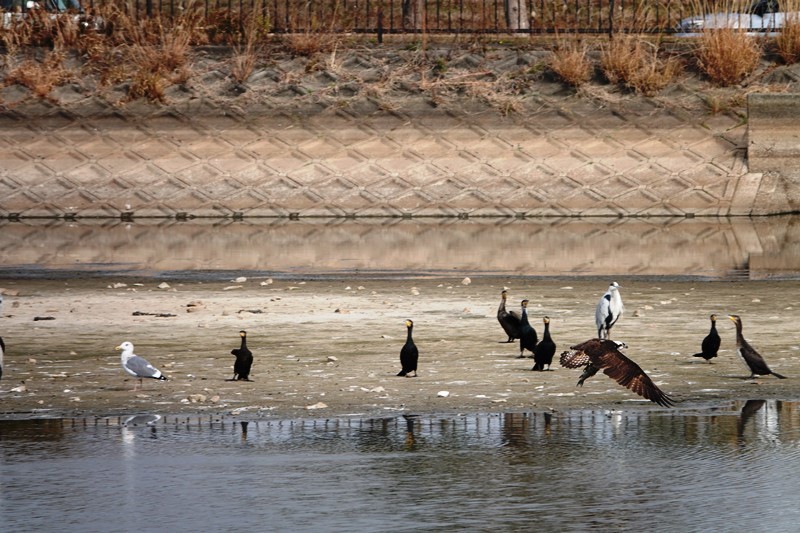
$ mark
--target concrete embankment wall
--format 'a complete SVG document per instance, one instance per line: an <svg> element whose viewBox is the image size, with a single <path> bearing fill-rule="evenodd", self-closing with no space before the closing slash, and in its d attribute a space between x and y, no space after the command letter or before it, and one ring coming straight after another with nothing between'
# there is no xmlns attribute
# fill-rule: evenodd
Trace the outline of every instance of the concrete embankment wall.
<svg viewBox="0 0 800 533"><path fill-rule="evenodd" d="M765 199L783 196L785 200L785 210L795 212L800 210L800 94L789 94L755 93L748 96L748 162L751 172L762 173L763 186L760 195Z"/></svg>
<svg viewBox="0 0 800 533"><path fill-rule="evenodd" d="M7 217L360 216L573 216L577 215L648 216L717 216L767 214L797 210L798 107L794 96L751 95L749 125L731 113L703 116L640 99L613 106L571 96L544 95L525 111L504 115L472 101L442 109L420 100L388 112L368 99L341 109L310 105L288 108L261 104L242 107L219 99L189 98L165 106L139 102L115 107L97 97L74 97L55 104L20 93L0 115L0 216Z"/></svg>

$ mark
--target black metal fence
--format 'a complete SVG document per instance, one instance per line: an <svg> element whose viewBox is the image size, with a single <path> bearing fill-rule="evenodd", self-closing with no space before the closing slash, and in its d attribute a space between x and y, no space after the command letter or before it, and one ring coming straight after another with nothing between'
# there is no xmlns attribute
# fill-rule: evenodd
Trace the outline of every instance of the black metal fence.
<svg viewBox="0 0 800 533"><path fill-rule="evenodd" d="M199 12L208 19L243 19L252 15L258 18L260 26L273 33L304 33L317 32L374 34L380 37L386 34L426 33L433 34L528 34L638 32L670 32L680 19L690 14L690 6L698 4L692 0L304 0L130 0L124 4L114 3L134 16L145 17L160 14L172 17L191 11ZM94 6L105 0L83 0Z"/></svg>

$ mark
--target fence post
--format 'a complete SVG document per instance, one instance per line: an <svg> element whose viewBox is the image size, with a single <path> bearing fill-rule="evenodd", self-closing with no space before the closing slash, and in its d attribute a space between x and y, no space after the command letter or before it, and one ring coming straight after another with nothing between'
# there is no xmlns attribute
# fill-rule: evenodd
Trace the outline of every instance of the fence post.
<svg viewBox="0 0 800 533"><path fill-rule="evenodd" d="M377 22L377 40L378 44L383 44L383 17L382 4L378 5Z"/></svg>
<svg viewBox="0 0 800 533"><path fill-rule="evenodd" d="M614 0L610 0L609 5L609 25L608 30L610 40L612 37L613 39L614 16Z"/></svg>

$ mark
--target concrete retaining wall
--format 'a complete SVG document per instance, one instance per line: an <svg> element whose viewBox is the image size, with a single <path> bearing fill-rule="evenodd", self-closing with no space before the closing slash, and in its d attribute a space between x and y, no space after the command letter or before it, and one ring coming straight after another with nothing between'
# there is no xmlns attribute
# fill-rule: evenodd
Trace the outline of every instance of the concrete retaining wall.
<svg viewBox="0 0 800 533"><path fill-rule="evenodd" d="M784 210L794 212L800 210L800 94L789 94L756 93L748 95L748 163L751 171L764 174L763 196L783 196L785 200Z"/></svg>
<svg viewBox="0 0 800 533"><path fill-rule="evenodd" d="M368 100L344 108L248 106L244 109L225 101L194 98L164 106L139 103L115 107L95 96L54 104L21 93L13 107L0 114L0 217L14 217L355 216L560 216L586 215L623 216L748 215L792 211L800 206L796 188L798 140L796 95L751 95L749 129L733 115L698 116L641 99L607 106L572 96L543 96L528 111L505 116L469 101L444 110L422 100L409 102L402 110L386 111Z"/></svg>

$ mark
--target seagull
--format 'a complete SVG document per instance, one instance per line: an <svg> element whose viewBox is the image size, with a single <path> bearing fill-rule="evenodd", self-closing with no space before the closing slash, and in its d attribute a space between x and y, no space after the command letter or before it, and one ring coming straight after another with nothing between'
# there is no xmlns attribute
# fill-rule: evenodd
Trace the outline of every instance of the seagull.
<svg viewBox="0 0 800 533"><path fill-rule="evenodd" d="M742 332L742 323L741 318L737 315L730 315L729 319L735 323L736 327L736 337L737 351L751 371L751 375L746 379L751 379L758 375L767 375L771 374L780 379L785 379L785 376L779 374L771 370L763 358L744 338Z"/></svg>
<svg viewBox="0 0 800 533"><path fill-rule="evenodd" d="M594 375L600 370L626 388L651 401L665 407L671 407L675 401L657 387L649 376L634 362L619 351L620 348L628 348L624 343L605 339L590 339L563 352L560 357L560 364L567 368L573 368L586 367L579 379L577 385L582 386L585 380Z"/></svg>
<svg viewBox="0 0 800 533"><path fill-rule="evenodd" d="M503 290L501 293L501 301L497 313L497 318L501 326L508 336L507 344L511 342L520 337L520 332L521 322L520 315L514 311L507 311L506 308L507 290Z"/></svg>
<svg viewBox="0 0 800 533"><path fill-rule="evenodd" d="M530 325L527 313L527 306L529 301L526 299L521 301L521 324L519 341L520 339L520 355L516 358L524 358L524 350L526 349L533 353L538 341L537 333L534 328Z"/></svg>
<svg viewBox="0 0 800 533"><path fill-rule="evenodd" d="M717 357L721 341L716 328L716 322L717 316L714 314L710 314L711 326L709 333L703 340L701 344L701 352L693 354L694 357L701 357L709 362L712 358Z"/></svg>
<svg viewBox="0 0 800 533"><path fill-rule="evenodd" d="M5 345L3 340L1 336L0 339L0 378L2 378L3 370L3 364L4 364L3 360L5 349Z"/></svg>
<svg viewBox="0 0 800 533"><path fill-rule="evenodd" d="M239 333L241 340L240 348L231 350L231 354L237 357L234 363L234 374L233 378L227 381L233 381L237 380L250 381L249 376L253 361L253 355L246 345L246 340L247 336L246 331L242 330Z"/></svg>
<svg viewBox="0 0 800 533"><path fill-rule="evenodd" d="M122 368L130 375L139 379L139 386L141 386L143 378L151 378L161 380L168 380L160 371L143 358L134 354L134 347L132 343L126 341L114 349L118 350L122 350L121 357ZM136 385L133 390L137 390Z"/></svg>
<svg viewBox="0 0 800 533"><path fill-rule="evenodd" d="M544 327L543 339L536 345L533 352L535 364L531 370L534 371L541 371L550 370L550 366L554 355L556 351L556 345L552 339L549 331L550 321L549 317L545 316L543 319Z"/></svg>
<svg viewBox="0 0 800 533"><path fill-rule="evenodd" d="M625 311L619 291L620 285L616 282L612 282L605 293L599 301L596 307L596 322L599 339L606 339L610 338L610 330Z"/></svg>
<svg viewBox="0 0 800 533"><path fill-rule="evenodd" d="M405 322L407 329L407 340L401 350L400 359L402 370L396 375L399 376L412 377L409 375L412 371L417 378L418 349L412 338L413 321L409 319Z"/></svg>

